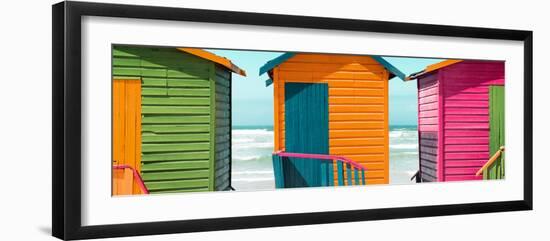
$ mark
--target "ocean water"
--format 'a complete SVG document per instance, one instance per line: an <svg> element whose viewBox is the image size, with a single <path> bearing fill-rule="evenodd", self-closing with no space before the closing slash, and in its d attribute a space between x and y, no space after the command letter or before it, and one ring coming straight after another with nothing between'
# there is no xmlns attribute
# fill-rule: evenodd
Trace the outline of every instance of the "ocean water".
<svg viewBox="0 0 550 241"><path fill-rule="evenodd" d="M272 126L234 126L232 132L232 185L237 191L260 190L266 190L275 188L274 178L271 155L273 151L273 142L274 135ZM417 131L416 126L391 126L389 135L390 139L390 184L413 184L410 178L418 170L418 148Z"/></svg>
<svg viewBox="0 0 550 241"><path fill-rule="evenodd" d="M390 184L413 184L416 182L409 179L418 171L419 164L418 143L418 132L416 126L390 126L389 140L390 158Z"/></svg>

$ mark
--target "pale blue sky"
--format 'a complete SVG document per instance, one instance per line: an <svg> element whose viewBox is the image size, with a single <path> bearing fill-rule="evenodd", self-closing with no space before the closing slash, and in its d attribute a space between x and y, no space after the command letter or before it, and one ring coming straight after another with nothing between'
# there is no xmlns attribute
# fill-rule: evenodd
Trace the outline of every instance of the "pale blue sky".
<svg viewBox="0 0 550 241"><path fill-rule="evenodd" d="M229 59L235 64L246 71L247 75L246 78L233 73L232 104L232 111L233 125L267 125L271 126L273 123L273 86L265 87L265 81L269 77L265 74L258 77L259 68L268 61L282 54L281 52L248 51L232 50L213 50L209 49L209 51ZM417 125L417 106L416 81L403 82L400 78L393 78L390 82L389 86L390 118L390 125ZM395 57L384 57L387 61L391 63L407 75L423 69L428 65L442 61L439 59L415 58Z"/></svg>

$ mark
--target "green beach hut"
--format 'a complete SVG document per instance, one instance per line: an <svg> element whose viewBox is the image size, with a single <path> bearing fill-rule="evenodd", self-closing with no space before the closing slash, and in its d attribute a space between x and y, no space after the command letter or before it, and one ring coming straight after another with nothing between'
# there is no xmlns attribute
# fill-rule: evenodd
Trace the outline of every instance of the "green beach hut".
<svg viewBox="0 0 550 241"><path fill-rule="evenodd" d="M140 175L149 193L231 190L231 84L232 72L244 76L246 72L233 64L230 60L201 49L127 46L113 45L112 51L113 101L113 166L125 166L135 169ZM113 175L113 188L113 194L139 194L140 190L131 175ZM124 179L130 186L132 193L124 193L124 188L117 183L124 183Z"/></svg>

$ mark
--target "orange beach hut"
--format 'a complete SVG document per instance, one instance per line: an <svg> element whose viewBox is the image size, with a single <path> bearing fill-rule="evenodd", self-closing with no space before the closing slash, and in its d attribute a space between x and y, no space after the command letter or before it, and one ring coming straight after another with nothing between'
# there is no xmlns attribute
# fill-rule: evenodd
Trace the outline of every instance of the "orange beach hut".
<svg viewBox="0 0 550 241"><path fill-rule="evenodd" d="M403 73L379 56L365 56L333 54L286 53L268 62L260 68L260 75L267 73L270 78L265 85L273 84L274 94L274 167L277 188L290 187L345 185L370 184L389 184L388 89L388 80L396 76L405 79ZM348 160L352 167L365 168L363 175L351 172L338 173L337 161L325 165L320 158L333 159ZM310 157L319 161L301 159L291 155L291 160L287 162L278 162L276 156L286 153L319 154Z"/></svg>

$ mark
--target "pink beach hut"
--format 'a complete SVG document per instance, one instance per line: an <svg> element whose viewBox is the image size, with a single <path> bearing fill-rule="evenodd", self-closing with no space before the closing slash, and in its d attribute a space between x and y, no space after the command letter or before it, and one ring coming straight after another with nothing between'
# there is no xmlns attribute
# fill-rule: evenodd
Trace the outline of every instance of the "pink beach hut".
<svg viewBox="0 0 550 241"><path fill-rule="evenodd" d="M504 177L504 61L445 60L439 63L432 65L421 71L408 76L407 80L417 80L418 94L419 170L416 175L418 182L477 180L478 179L500 179Z"/></svg>

